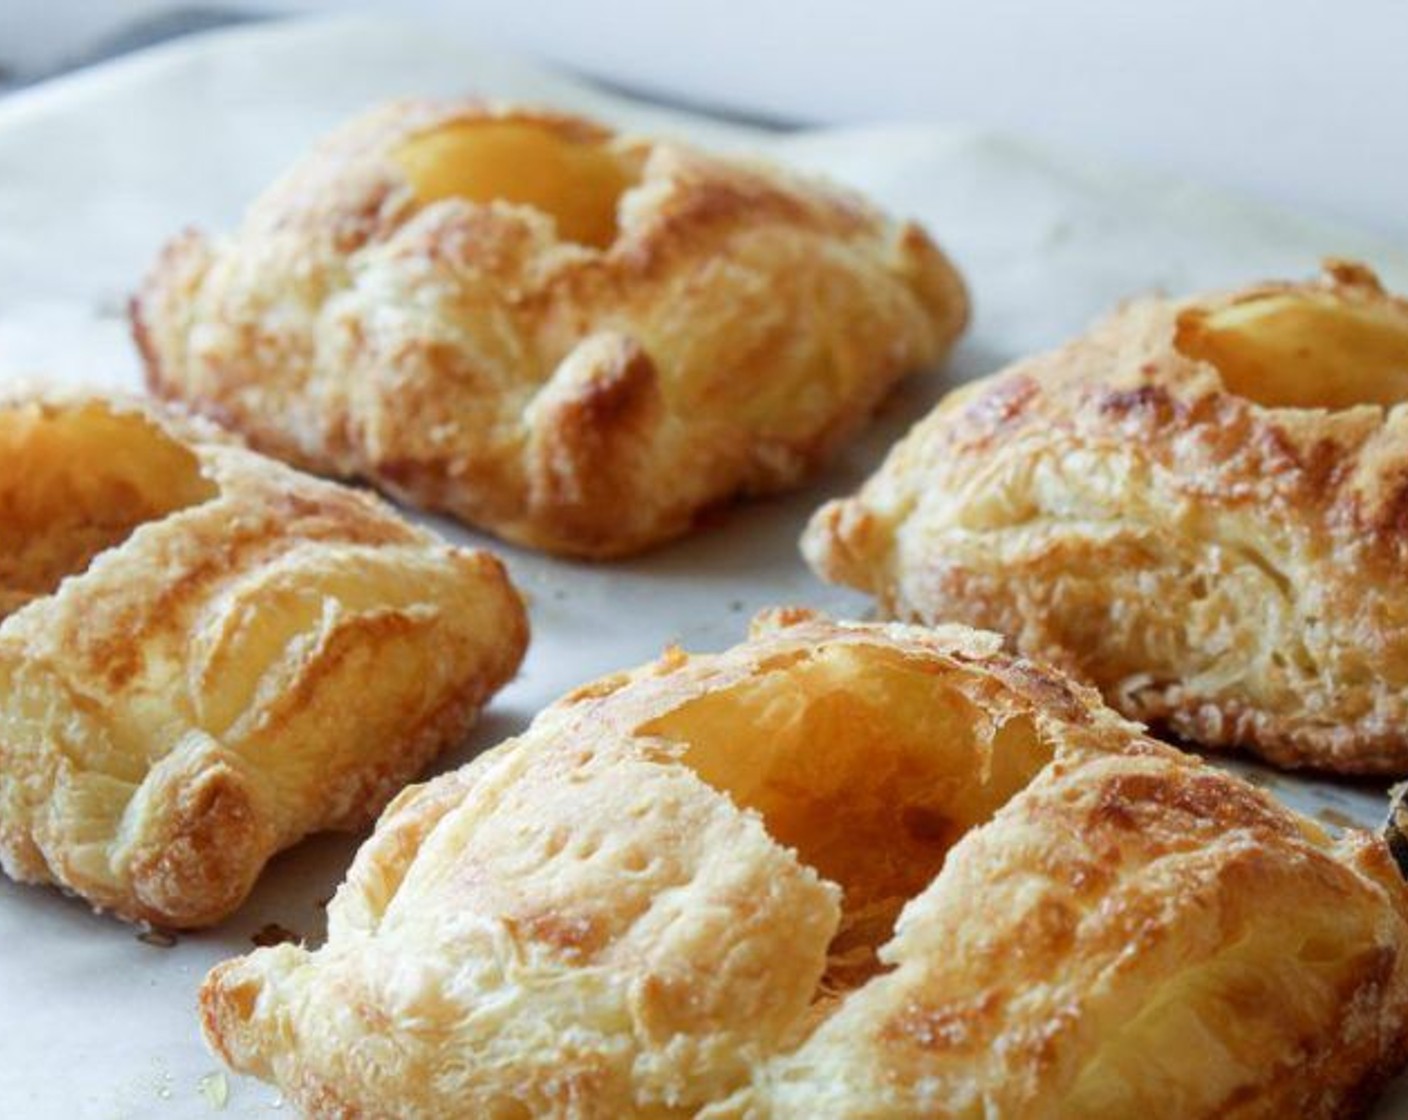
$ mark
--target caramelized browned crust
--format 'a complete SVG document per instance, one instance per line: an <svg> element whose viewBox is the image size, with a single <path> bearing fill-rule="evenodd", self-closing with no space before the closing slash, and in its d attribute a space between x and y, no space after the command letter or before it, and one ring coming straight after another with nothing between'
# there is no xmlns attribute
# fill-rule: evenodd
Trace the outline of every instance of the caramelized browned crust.
<svg viewBox="0 0 1408 1120"><path fill-rule="evenodd" d="M202 1016L210 1044L232 1067L270 1080L313 1117L840 1118L1353 1117L1403 1059L1408 1021L1408 893L1382 841L1356 832L1339 843L1238 778L1144 738L1082 687L1001 651L999 638L958 627L840 626L794 611L762 620L751 641L717 657L668 653L659 663L585 687L540 715L528 732L462 770L405 792L385 814L331 905L329 942L316 952L284 944L217 967L201 989Z"/></svg>
<svg viewBox="0 0 1408 1120"><path fill-rule="evenodd" d="M516 670L528 638L523 608L500 563L488 554L451 548L399 518L379 500L307 477L238 446L208 426L131 403L76 399L0 401L0 823L0 866L18 881L55 883L124 918L183 928L213 924L240 904L269 856L313 831L362 826L439 751L460 740L481 706Z"/></svg>
<svg viewBox="0 0 1408 1120"><path fill-rule="evenodd" d="M603 558L636 551L685 532L702 509L735 495L789 488L860 425L899 376L942 359L967 320L967 302L960 276L918 227L887 220L853 195L759 165L708 155L678 144L619 136L572 117L468 102L396 104L356 121L326 141L254 204L241 231L217 243L191 232L168 246L133 305L133 321L154 393L183 401L243 432L261 449L324 473L367 478L392 493L537 548ZM504 122L600 149L628 179L610 242L599 247L569 240L534 206L446 197L420 202L399 154L418 139Z"/></svg>
<svg viewBox="0 0 1408 1120"><path fill-rule="evenodd" d="M1276 284L1224 296L1134 302L1077 341L953 393L901 443L858 495L822 507L803 538L803 550L818 573L874 594L889 615L914 620L959 620L1003 632L1027 655L1045 657L1098 686L1117 709L1210 747L1245 747L1278 764L1363 773L1408 773L1408 406L1339 400L1330 408L1272 406L1229 390L1219 368L1184 352L1192 318L1289 293L1384 317L1408 329L1408 305L1387 296L1364 267L1332 262L1320 284ZM1345 367L1342 384L1278 385L1274 370L1243 392L1344 397L1356 371Z"/></svg>

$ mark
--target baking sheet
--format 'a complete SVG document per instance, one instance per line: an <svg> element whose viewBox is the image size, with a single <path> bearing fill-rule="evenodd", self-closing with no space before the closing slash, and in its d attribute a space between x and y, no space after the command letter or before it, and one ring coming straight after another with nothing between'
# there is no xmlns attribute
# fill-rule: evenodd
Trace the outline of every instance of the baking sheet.
<svg viewBox="0 0 1408 1120"><path fill-rule="evenodd" d="M186 224L229 229L248 199L321 133L352 112L389 96L470 92L570 106L628 126L686 135L717 146L761 151L852 183L892 209L921 219L956 258L973 285L975 324L948 369L917 378L889 401L871 432L802 494L738 508L691 540L627 564L589 566L530 555L436 520L445 536L498 549L532 600L534 642L521 677L495 701L469 743L435 767L445 769L523 728L536 710L584 679L649 659L671 640L695 650L719 649L740 638L753 611L774 604L811 604L851 618L866 613L865 599L818 583L801 564L794 544L807 516L823 499L858 485L890 444L950 386L1070 336L1121 298L1156 289L1179 291L1267 276L1308 274L1326 253L1364 257L1395 287L1408 287L1408 256L1381 242L1198 188L971 129L910 126L778 136L665 112L475 48L472 32L354 19L241 28L163 48L0 100L0 383L35 374L57 383L136 389L140 383L124 320L125 298L163 240ZM219 929L165 944L46 890L0 883L0 1117L276 1117L289 1111L267 1086L221 1074L201 1043L193 1011L196 988L209 965L250 948L252 935L271 922L315 941L323 937L323 910L360 838L324 836L275 859L248 904ZM1383 812L1382 786L1292 779L1240 761L1234 766L1334 827L1350 820L1376 825ZM1408 1115L1408 1090L1399 1090L1377 1115Z"/></svg>

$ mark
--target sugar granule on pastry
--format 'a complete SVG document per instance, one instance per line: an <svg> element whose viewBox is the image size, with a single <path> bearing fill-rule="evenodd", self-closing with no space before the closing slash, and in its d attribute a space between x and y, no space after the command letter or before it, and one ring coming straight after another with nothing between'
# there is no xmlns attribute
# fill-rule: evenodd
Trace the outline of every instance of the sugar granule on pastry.
<svg viewBox="0 0 1408 1120"><path fill-rule="evenodd" d="M328 943L315 950L283 944L216 967L200 993L206 1038L232 1068L271 1080L308 1117L841 1118L1323 1118L1355 1116L1404 1059L1408 1009L1408 892L1383 840L1355 831L1338 841L1239 778L1152 741L1063 676L1002 652L999 637L958 627L846 626L789 611L764 618L750 641L718 656L668 654L658 663L586 686L540 715L529 730L461 770L405 792L385 813L330 906Z"/></svg>
<svg viewBox="0 0 1408 1120"><path fill-rule="evenodd" d="M401 519L380 500L304 475L243 448L211 427L134 403L85 398L0 400L0 867L20 882L54 883L123 918L177 928L211 925L239 906L270 856L309 833L365 825L436 753L459 741L488 697L514 674L528 640L524 610L499 561L485 553L450 547Z"/></svg>
<svg viewBox="0 0 1408 1120"><path fill-rule="evenodd" d="M1048 659L1099 687L1114 707L1208 747L1244 747L1278 764L1356 773L1408 774L1408 406L1408 303L1387 293L1366 267L1331 261L1319 282L1267 284L1224 295L1138 299L1076 341L952 393L902 441L856 496L825 505L807 529L802 550L823 577L873 593L888 616L912 620L961 621L1005 633L1022 653Z"/></svg>
<svg viewBox="0 0 1408 1120"><path fill-rule="evenodd" d="M681 143L625 136L565 114L464 101L390 105L354 121L316 148L253 204L240 230L220 240L189 233L167 247L133 305L150 388L238 428L260 449L323 473L367 479L390 493L533 547L592 558L632 553L687 532L702 511L736 496L791 488L861 425L900 376L942 360L967 321L967 299L959 274L918 226L885 218L857 195L762 164L704 153Z"/></svg>

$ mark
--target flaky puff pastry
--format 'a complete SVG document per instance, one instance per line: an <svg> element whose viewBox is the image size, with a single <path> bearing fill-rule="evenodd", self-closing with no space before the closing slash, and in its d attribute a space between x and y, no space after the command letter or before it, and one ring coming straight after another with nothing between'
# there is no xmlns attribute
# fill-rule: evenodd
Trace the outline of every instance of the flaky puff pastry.
<svg viewBox="0 0 1408 1120"><path fill-rule="evenodd" d="M1047 658L1098 686L1116 708L1209 747L1245 747L1278 764L1360 773L1408 773L1408 406L1408 304L1387 294L1364 267L1331 261L1319 283L1269 284L1225 295L1137 301L1067 346L955 391L912 431L856 496L824 506L804 535L803 551L823 576L873 593L890 616L913 620L956 620L1001 631L1025 654Z"/></svg>
<svg viewBox="0 0 1408 1120"><path fill-rule="evenodd" d="M399 103L356 120L318 147L254 204L238 234L216 242L191 233L169 245L134 304L134 322L154 393L180 399L242 431L260 448L322 473L366 478L391 493L537 548L586 557L617 557L683 534L703 509L735 496L790 488L855 429L902 374L942 359L967 320L967 299L958 273L917 225L889 221L854 195L762 165L710 155L679 144L617 135L587 121L553 113L459 101Z"/></svg>
<svg viewBox="0 0 1408 1120"><path fill-rule="evenodd" d="M206 1037L230 1066L271 1080L310 1117L829 1118L1341 1117L1353 1115L1404 1056L1408 990L1408 892L1383 841L1357 831L1337 842L1242 780L1145 738L1081 686L1001 651L999 637L958 627L844 626L791 611L761 618L750 641L719 656L668 654L657 664L587 686L542 714L527 732L460 770L402 794L383 817L330 906L328 943L317 951L285 944L216 967L200 993Z"/></svg>
<svg viewBox="0 0 1408 1120"><path fill-rule="evenodd" d="M484 701L516 671L527 637L524 610L500 563L487 554L452 548L399 518L379 500L289 470L222 437L212 428L138 405L96 399L0 401L0 866L15 880L53 883L125 918L184 928L215 923L241 903L268 858L310 832L359 826L371 819L437 752L460 739Z"/></svg>

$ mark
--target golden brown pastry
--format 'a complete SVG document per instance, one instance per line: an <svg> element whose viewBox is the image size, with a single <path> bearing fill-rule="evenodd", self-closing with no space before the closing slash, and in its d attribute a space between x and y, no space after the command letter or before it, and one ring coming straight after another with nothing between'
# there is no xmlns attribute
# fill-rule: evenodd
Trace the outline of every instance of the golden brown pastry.
<svg viewBox="0 0 1408 1120"><path fill-rule="evenodd" d="M527 732L457 772L404 792L386 812L330 907L328 944L316 951L285 944L216 967L202 989L206 1037L233 1068L268 1078L310 1117L831 1118L1351 1117L1403 1060L1408 1033L1408 892L1382 840L1357 831L1338 842L1240 779L1152 741L1062 676L1001 652L999 637L957 627L841 626L796 611L762 619L751 641L717 657L669 653L655 665L590 684L543 713Z"/></svg>
<svg viewBox="0 0 1408 1120"><path fill-rule="evenodd" d="M239 905L270 855L312 832L365 824L433 755L461 738L487 697L515 673L528 637L523 608L500 563L488 554L448 547L372 498L301 474L236 445L209 428L131 402L32 399L0 401L0 865L15 880L55 884L125 918L181 928L213 924Z"/></svg>
<svg viewBox="0 0 1408 1120"><path fill-rule="evenodd" d="M254 204L238 234L218 242L190 233L169 245L133 306L152 391L187 403L242 431L263 450L324 473L365 478L397 496L548 551L591 557L620 556L683 534L702 510L731 497L789 488L861 424L898 377L942 358L966 322L967 300L959 275L918 226L888 220L852 194L766 166L711 155L674 143L621 136L584 120L547 112L460 101L397 103L353 122L312 152Z"/></svg>
<svg viewBox="0 0 1408 1120"><path fill-rule="evenodd" d="M953 393L903 441L855 497L824 506L806 532L802 548L818 573L874 594L888 615L911 620L957 620L1003 632L1027 655L1049 659L1098 686L1117 709L1210 747L1245 747L1278 764L1365 773L1408 773L1408 407L1408 304L1385 293L1364 267L1331 261L1319 283L1269 284L1226 295L1135 301L1077 341Z"/></svg>

